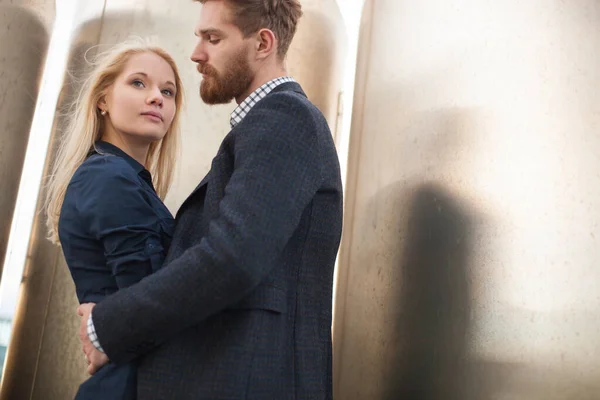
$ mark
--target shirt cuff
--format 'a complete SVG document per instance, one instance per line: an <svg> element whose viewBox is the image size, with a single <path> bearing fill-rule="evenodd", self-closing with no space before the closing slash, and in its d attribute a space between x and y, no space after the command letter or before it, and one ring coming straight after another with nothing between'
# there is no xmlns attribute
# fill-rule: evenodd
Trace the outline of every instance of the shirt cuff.
<svg viewBox="0 0 600 400"><path fill-rule="evenodd" d="M91 313L88 318L87 325L87 333L89 338L92 343L100 352L104 353L104 351L98 339L92 318L92 317Z"/></svg>

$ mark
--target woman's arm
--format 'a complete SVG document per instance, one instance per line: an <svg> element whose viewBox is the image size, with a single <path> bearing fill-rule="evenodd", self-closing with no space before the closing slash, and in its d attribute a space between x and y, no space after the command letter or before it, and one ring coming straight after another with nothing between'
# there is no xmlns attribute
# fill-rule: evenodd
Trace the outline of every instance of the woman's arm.
<svg viewBox="0 0 600 400"><path fill-rule="evenodd" d="M122 158L109 156L91 161L77 183L79 195L77 201L77 207L90 234L96 238L103 246L107 264L116 280L118 288L125 288L139 281L161 267L166 255L161 239L163 233L159 214L148 198L149 194L133 169Z"/></svg>

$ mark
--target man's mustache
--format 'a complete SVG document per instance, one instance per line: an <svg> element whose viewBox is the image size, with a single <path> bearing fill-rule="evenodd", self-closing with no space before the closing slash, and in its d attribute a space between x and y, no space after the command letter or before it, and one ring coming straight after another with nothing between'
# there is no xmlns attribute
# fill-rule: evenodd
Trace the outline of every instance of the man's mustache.
<svg viewBox="0 0 600 400"><path fill-rule="evenodd" d="M209 76L216 76L218 75L216 70L211 66L206 64L202 65L198 64L197 67L198 72L204 75Z"/></svg>

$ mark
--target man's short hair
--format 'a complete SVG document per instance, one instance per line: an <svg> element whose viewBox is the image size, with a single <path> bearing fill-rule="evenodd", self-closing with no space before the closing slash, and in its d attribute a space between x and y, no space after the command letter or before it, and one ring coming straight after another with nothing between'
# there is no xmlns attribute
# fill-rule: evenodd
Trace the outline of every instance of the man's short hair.
<svg viewBox="0 0 600 400"><path fill-rule="evenodd" d="M296 32L298 21L302 15L301 5L298 0L221 0L226 2L232 12L233 19L232 23L240 29L245 38L257 32L261 29L269 29L274 33L279 43L278 50L278 54L282 59L286 55L293 38ZM193 0L202 4L216 0Z"/></svg>

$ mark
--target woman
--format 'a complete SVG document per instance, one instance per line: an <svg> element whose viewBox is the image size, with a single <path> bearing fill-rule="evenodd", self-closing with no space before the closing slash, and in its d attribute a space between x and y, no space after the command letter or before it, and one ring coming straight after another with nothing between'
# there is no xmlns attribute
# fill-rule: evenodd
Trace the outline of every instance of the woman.
<svg viewBox="0 0 600 400"><path fill-rule="evenodd" d="M162 202L172 180L179 133L179 116L183 97L181 80L174 60L162 49L142 44L123 44L114 48L104 56L85 83L74 109L73 117L60 145L48 190L47 211L50 239L61 246L74 282L79 303L98 302L119 289L133 284L160 268L166 255L174 226L174 218ZM134 364L120 365L108 364L80 386L76 399L136 399L136 368Z"/></svg>

